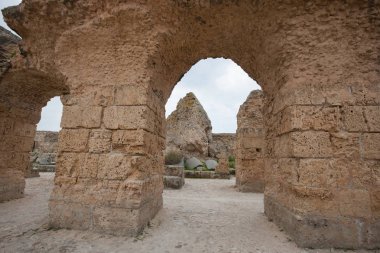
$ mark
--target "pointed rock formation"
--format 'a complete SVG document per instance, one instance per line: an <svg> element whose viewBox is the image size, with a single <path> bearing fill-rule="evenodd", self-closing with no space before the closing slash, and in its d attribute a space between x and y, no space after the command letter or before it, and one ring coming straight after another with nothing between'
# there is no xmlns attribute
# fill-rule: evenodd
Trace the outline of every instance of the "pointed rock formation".
<svg viewBox="0 0 380 253"><path fill-rule="evenodd" d="M175 111L170 114L167 119L166 153L170 151L178 151L187 157L194 156L202 158L209 156L209 145L212 139L212 128L211 123L204 109L196 97L193 93L188 93L185 97L180 100Z"/></svg>

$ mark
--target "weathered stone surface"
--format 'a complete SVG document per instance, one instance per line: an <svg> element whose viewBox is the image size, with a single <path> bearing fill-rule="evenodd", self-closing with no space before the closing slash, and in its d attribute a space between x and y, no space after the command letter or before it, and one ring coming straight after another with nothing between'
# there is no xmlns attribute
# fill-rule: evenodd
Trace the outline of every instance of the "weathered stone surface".
<svg viewBox="0 0 380 253"><path fill-rule="evenodd" d="M198 100L193 93L189 93L178 102L176 110L169 115L166 122L167 129L166 140L166 152L173 150L181 152L183 155L188 157L195 156L200 158L209 156L209 145L212 139L212 129L211 122L208 117L207 114Z"/></svg>
<svg viewBox="0 0 380 253"><path fill-rule="evenodd" d="M233 157L235 156L235 148L236 134L225 133L221 133L217 134L213 133L211 142L209 146L209 156L212 157L217 158L221 158L222 154L226 154Z"/></svg>
<svg viewBox="0 0 380 253"><path fill-rule="evenodd" d="M229 171L228 157L227 154L222 154L220 160L219 158L218 164L215 169L215 173L220 175L227 176L228 176L229 179L230 172Z"/></svg>
<svg viewBox="0 0 380 253"><path fill-rule="evenodd" d="M165 172L163 178L164 182L164 186L165 188L176 189L181 189L185 183L185 177L184 168L183 166L173 165L166 165L165 168Z"/></svg>
<svg viewBox="0 0 380 253"><path fill-rule="evenodd" d="M234 60L261 85L266 98L263 113L265 124L265 181L265 211L267 216L283 227L299 245L307 247L380 248L380 240L378 184L378 119L380 102L378 49L380 33L379 3L375 1L245 1L106 1L95 0L62 1L24 0L20 6L8 8L3 11L6 21L23 39L20 50L7 66L0 82L0 113L1 201L22 196L25 171L29 164L28 153L32 150L34 125L38 122L42 108L52 96L63 95L64 110L63 129L60 135L57 172L54 189L50 202L50 224L55 227L90 229L105 233L137 235L162 206L163 175L164 171L162 145L165 134L165 104L174 86L195 62L208 57L223 56ZM254 139L242 141L242 158L250 155L246 148L253 149ZM108 136L98 135L98 131L113 132L110 152ZM115 170L104 173L99 165L109 166L111 162ZM314 169L322 173L314 179L308 178L315 175ZM204 144L196 148L204 152ZM132 137L123 131L133 131ZM114 155L119 163L110 160ZM326 173L325 162L330 166Z"/></svg>
<svg viewBox="0 0 380 253"><path fill-rule="evenodd" d="M265 140L265 131L263 115L263 110L264 96L263 92L259 90L256 90L251 92L246 101L241 105L237 116L238 126L237 130L236 151L235 149L236 157L236 184L239 190L245 192L263 192L265 184L264 165L264 161L266 145Z"/></svg>

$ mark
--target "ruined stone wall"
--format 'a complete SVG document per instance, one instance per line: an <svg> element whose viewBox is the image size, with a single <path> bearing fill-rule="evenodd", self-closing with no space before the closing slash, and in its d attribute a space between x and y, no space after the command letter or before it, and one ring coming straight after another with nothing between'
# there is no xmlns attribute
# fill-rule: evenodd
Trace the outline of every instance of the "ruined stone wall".
<svg viewBox="0 0 380 253"><path fill-rule="evenodd" d="M298 245L308 247L379 248L380 244L379 180L378 175L380 145L378 123L380 108L379 72L380 6L379 1L197 1L110 1L92 0L62 1L24 0L20 7L6 9L4 13L7 23L23 37L23 62L28 69L26 78L36 77L23 83L25 76L0 90L2 100L14 97L6 114L1 113L1 120L19 117L17 108L35 108L34 112L38 112L47 99L64 93L62 83L69 88L63 98L64 114L59 140L59 155L54 190L49 202L51 226L61 228L90 229L100 232L129 235L137 235L162 206L163 151L165 144L165 103L175 85L194 63L208 57L222 57L232 59L260 84L266 96L264 110L267 142L265 168L268 175L265 188L265 214L286 231ZM5 133L14 139L13 130ZM26 136L19 143L29 140ZM5 87L4 78L0 87Z"/></svg>
<svg viewBox="0 0 380 253"><path fill-rule="evenodd" d="M35 69L29 69L28 62L23 54L20 38L8 31L0 27L0 144L0 202L22 197L24 192L25 182L25 177L31 175L30 154L32 150L36 128L36 124L39 122L41 110L46 104L49 99L54 96L63 93L65 89L57 79L50 77Z"/></svg>
<svg viewBox="0 0 380 253"><path fill-rule="evenodd" d="M263 92L259 90L256 90L251 92L247 99L240 107L237 117L237 123L238 125L237 129L236 152L236 184L239 190L245 192L264 192L265 182L265 173L264 168L266 144L265 141L265 129L263 115L263 110L264 96Z"/></svg>
<svg viewBox="0 0 380 253"><path fill-rule="evenodd" d="M221 158L223 153L228 155L226 156L230 156L234 157L235 155L235 146L236 136L235 134L225 133L219 133L217 134L212 134L212 140L210 144L209 145L209 156L212 157L217 158Z"/></svg>
<svg viewBox="0 0 380 253"><path fill-rule="evenodd" d="M56 158L58 150L58 132L44 131L37 131L34 139L34 143L33 150L31 154L31 163L32 169L41 172L54 172L56 164Z"/></svg>

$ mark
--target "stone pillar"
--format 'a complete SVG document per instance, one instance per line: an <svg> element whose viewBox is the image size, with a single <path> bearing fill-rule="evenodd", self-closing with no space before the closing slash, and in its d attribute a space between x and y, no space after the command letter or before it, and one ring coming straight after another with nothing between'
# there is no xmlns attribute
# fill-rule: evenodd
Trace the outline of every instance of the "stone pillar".
<svg viewBox="0 0 380 253"><path fill-rule="evenodd" d="M218 164L215 169L215 176L218 178L229 179L230 177L229 167L228 160L228 155L225 153L223 153L218 161Z"/></svg>
<svg viewBox="0 0 380 253"><path fill-rule="evenodd" d="M256 90L251 92L247 99L240 108L237 117L238 126L237 130L236 153L236 184L239 191L248 192L264 192L265 182L264 170L265 148L266 148L265 141L265 131L262 111L264 100L263 102L264 97L263 92L259 90Z"/></svg>
<svg viewBox="0 0 380 253"><path fill-rule="evenodd" d="M329 38L324 38L329 44L289 61L283 84L265 108L269 158L266 163L267 184L265 190L265 212L267 216L291 235L299 246L316 248L367 248L371 249L380 247L380 183L379 179L380 159L380 80L378 54L369 48L377 48L378 28L365 17L359 21L366 25L358 27L346 24L357 24L357 20L343 24L337 21L332 22L328 31L319 32L314 19L309 20L310 30L316 28L315 32L309 34L309 42L320 38L326 34L330 34ZM343 43L351 39L366 40L366 43ZM285 35L289 38L293 34L300 34L298 30ZM295 47L298 41L288 42Z"/></svg>
<svg viewBox="0 0 380 253"><path fill-rule="evenodd" d="M0 167L0 202L19 198L23 196L25 184L25 176L27 173L29 162L29 153L32 149L35 131L39 116L39 112L38 112L24 108L18 108L14 106L8 107L3 103L0 102Z"/></svg>
<svg viewBox="0 0 380 253"><path fill-rule="evenodd" d="M163 183L162 179L164 162L163 157L164 140L163 135L164 108L157 100L157 96L148 87L126 86L109 86L94 90L90 90L76 95L75 91L63 99L64 105L62 124L63 129L60 131L55 186L49 204L51 226L60 228L89 229L110 234L121 235L137 235L162 206L162 199Z"/></svg>

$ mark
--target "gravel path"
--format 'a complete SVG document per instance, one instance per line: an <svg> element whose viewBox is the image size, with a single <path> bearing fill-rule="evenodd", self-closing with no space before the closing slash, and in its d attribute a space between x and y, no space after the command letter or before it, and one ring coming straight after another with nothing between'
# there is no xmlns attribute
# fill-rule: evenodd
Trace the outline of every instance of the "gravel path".
<svg viewBox="0 0 380 253"><path fill-rule="evenodd" d="M354 251L326 250L316 250L300 249L282 232L272 223L268 222L263 213L263 194L239 193L234 187L234 180L186 179L185 187L181 190L164 190L164 207L143 234L135 238L116 237L81 231L63 230L49 230L47 226L48 209L47 202L52 189L54 173L42 173L40 178L27 179L26 196L25 198L0 204L0 252L89 252L93 253L102 252L121 252L146 253L150 252L167 253L176 252L183 253L195 252L246 253L305 253L356 252Z"/></svg>

